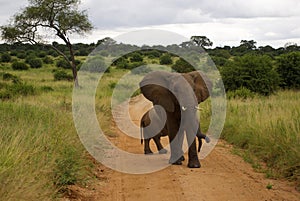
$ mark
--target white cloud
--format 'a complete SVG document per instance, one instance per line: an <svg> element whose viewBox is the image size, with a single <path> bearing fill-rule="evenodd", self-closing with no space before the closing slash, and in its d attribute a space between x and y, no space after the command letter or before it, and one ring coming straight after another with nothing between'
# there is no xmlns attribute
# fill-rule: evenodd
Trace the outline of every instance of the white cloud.
<svg viewBox="0 0 300 201"><path fill-rule="evenodd" d="M241 39L252 39L257 41L258 45L268 43L275 46L283 46L286 41L291 41L300 44L300 30L298 27L300 19L300 1L296 0L253 0L249 1L233 0L128 0L82 0L82 8L87 9L90 19L96 28L91 35L84 37L71 36L74 42L97 42L97 40L107 36L113 37L119 34L134 30L139 30L143 28L156 28L176 32L188 38L193 35L205 35L213 41L215 45L239 45ZM1 5L0 18L0 24L5 24L11 16L27 3L27 0L0 0Z"/></svg>

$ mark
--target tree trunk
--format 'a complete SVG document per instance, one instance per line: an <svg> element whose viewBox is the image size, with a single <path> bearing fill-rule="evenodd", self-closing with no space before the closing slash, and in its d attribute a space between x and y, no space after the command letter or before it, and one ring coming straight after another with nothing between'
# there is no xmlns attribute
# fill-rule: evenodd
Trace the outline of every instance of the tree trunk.
<svg viewBox="0 0 300 201"><path fill-rule="evenodd" d="M72 72L74 81L74 85L75 87L79 87L79 84L77 75L77 71L75 59L73 48L71 43L68 43L67 45L69 49L70 53L71 61Z"/></svg>

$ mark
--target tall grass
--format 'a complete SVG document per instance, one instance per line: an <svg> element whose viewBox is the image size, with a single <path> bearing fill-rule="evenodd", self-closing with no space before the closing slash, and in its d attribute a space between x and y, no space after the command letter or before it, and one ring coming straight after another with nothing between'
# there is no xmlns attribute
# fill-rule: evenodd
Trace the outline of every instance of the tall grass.
<svg viewBox="0 0 300 201"><path fill-rule="evenodd" d="M12 102L0 102L0 165L0 200L50 200L58 196L58 192L64 189L66 185L80 182L84 182L88 174L86 170L89 164L86 159L86 154L77 137L70 112L66 111L62 108L55 108L40 106L37 102L34 104L25 103L20 100Z"/></svg>
<svg viewBox="0 0 300 201"><path fill-rule="evenodd" d="M228 102L227 116L224 130L223 131L222 137L231 143L246 150L247 154L253 155L266 164L268 169L268 176L275 177L284 177L296 181L299 188L300 184L300 102L300 92L288 91L283 91L269 97L257 97L250 100L245 100L233 99Z"/></svg>

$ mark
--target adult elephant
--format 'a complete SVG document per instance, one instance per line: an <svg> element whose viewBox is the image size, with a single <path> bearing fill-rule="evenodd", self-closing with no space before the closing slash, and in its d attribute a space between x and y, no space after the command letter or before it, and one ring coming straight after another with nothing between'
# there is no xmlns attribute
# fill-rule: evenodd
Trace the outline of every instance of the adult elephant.
<svg viewBox="0 0 300 201"><path fill-rule="evenodd" d="M153 154L153 153L150 147L150 140L153 139L159 152L159 154L166 154L167 150L165 149L161 143L160 138L166 136L168 136L168 130L166 125L154 108L152 108L146 112L142 117L140 122L141 144L143 144L143 139L144 141L144 154ZM201 132L199 127L197 134L196 135L198 139L199 149L198 147L198 152L200 152L200 149L202 145L202 139L205 139L206 143L210 143L210 138Z"/></svg>
<svg viewBox="0 0 300 201"><path fill-rule="evenodd" d="M195 139L196 135L200 130L199 126L200 126L196 111L197 111L199 103L205 101L209 96L209 92L212 88L212 84L206 76L201 71L195 71L188 73L172 73L164 71L156 71L147 74L140 83L140 88L143 95L155 105L159 105L164 108L166 115L166 123L170 144L171 151L170 164L181 165L184 158L183 155L182 147L184 136L184 131L186 134L189 147L188 154L188 168L201 168L196 148L196 143ZM157 113L161 116L161 111Z"/></svg>

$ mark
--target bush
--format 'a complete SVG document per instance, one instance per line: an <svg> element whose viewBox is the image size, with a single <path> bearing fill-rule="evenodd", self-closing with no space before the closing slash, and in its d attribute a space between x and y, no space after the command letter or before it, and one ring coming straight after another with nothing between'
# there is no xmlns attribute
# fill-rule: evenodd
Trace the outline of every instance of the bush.
<svg viewBox="0 0 300 201"><path fill-rule="evenodd" d="M28 63L29 64L31 68L41 68L43 63L42 64L42 60L38 58L33 58L29 60Z"/></svg>
<svg viewBox="0 0 300 201"><path fill-rule="evenodd" d="M121 57L119 58L114 61L113 61L112 65L115 65L117 68L122 69L127 69L129 66L129 62L123 57Z"/></svg>
<svg viewBox="0 0 300 201"><path fill-rule="evenodd" d="M292 53L285 54L280 56L277 60L277 72L280 74L282 81L280 84L280 86L284 88L295 89L300 89L300 53L298 52L290 52Z"/></svg>
<svg viewBox="0 0 300 201"><path fill-rule="evenodd" d="M132 62L142 62L143 61L143 57L138 53L136 52L132 54L130 60Z"/></svg>
<svg viewBox="0 0 300 201"><path fill-rule="evenodd" d="M52 57L48 56L46 56L45 58L44 56L43 62L46 64L53 64L53 60Z"/></svg>
<svg viewBox="0 0 300 201"><path fill-rule="evenodd" d="M11 57L10 54L6 53L5 53L1 55L1 61L4 62L10 62L11 61Z"/></svg>
<svg viewBox="0 0 300 201"><path fill-rule="evenodd" d="M93 57L89 57L85 63L84 65L84 69L85 71L94 72L104 72L104 70L107 74L108 73L110 72L110 68L108 68L106 69L107 66L106 66L103 58L99 56L95 56Z"/></svg>
<svg viewBox="0 0 300 201"><path fill-rule="evenodd" d="M25 83L19 82L9 85L9 84L1 86L0 89L0 99L2 100L6 100L15 98L21 96L35 95L36 93L36 89L31 85Z"/></svg>
<svg viewBox="0 0 300 201"><path fill-rule="evenodd" d="M147 51L143 54L146 55L150 58L159 58L162 54L162 53L156 50L149 50L151 51Z"/></svg>
<svg viewBox="0 0 300 201"><path fill-rule="evenodd" d="M177 72L180 73L185 73L190 72L195 70L193 66L189 63L183 59L181 57L180 59L176 61L174 65L172 65L172 69Z"/></svg>
<svg viewBox="0 0 300 201"><path fill-rule="evenodd" d="M76 183L79 177L78 173L80 169L80 165L81 165L78 159L80 156L79 152L74 149L76 148L70 147L66 148L65 148L61 154L62 156L58 159L55 161L56 165L56 169L54 171L54 177L55 185L62 187L68 185L72 185Z"/></svg>
<svg viewBox="0 0 300 201"><path fill-rule="evenodd" d="M227 62L224 67L220 70L226 91L234 91L239 89L242 87L249 89L252 92L258 93L262 95L269 95L273 93L277 90L280 80L278 73L274 70L271 58L267 56L263 56L257 55L249 54L241 57L237 57L232 61Z"/></svg>
<svg viewBox="0 0 300 201"><path fill-rule="evenodd" d="M240 99L245 100L249 98L251 98L251 99L255 97L255 93L252 92L248 89L243 87L234 91L229 91L226 95L228 99Z"/></svg>
<svg viewBox="0 0 300 201"><path fill-rule="evenodd" d="M43 58L47 55L45 51L40 51L37 55L38 57Z"/></svg>
<svg viewBox="0 0 300 201"><path fill-rule="evenodd" d="M63 80L72 81L73 80L73 76L70 74L69 74L63 70L55 70L53 76L54 74L54 80L61 81L59 80Z"/></svg>
<svg viewBox="0 0 300 201"><path fill-rule="evenodd" d="M12 63L12 69L15 70L28 70L29 67L28 66L26 63L22 62L21 62L16 61Z"/></svg>
<svg viewBox="0 0 300 201"><path fill-rule="evenodd" d="M17 56L16 54L17 58L21 59L25 59L26 58L26 54L23 52L19 52L18 54L17 52Z"/></svg>
<svg viewBox="0 0 300 201"><path fill-rule="evenodd" d="M67 62L64 58L60 58L56 63L56 66L59 67L66 69L70 69L71 67L70 62Z"/></svg>
<svg viewBox="0 0 300 201"><path fill-rule="evenodd" d="M2 76L3 80L7 81L12 80L14 84L15 83L19 83L21 81L20 78L15 75L8 73L4 73Z"/></svg>
<svg viewBox="0 0 300 201"><path fill-rule="evenodd" d="M160 59L160 64L163 65L171 65L173 62L171 56L169 54L165 54L161 56Z"/></svg>

